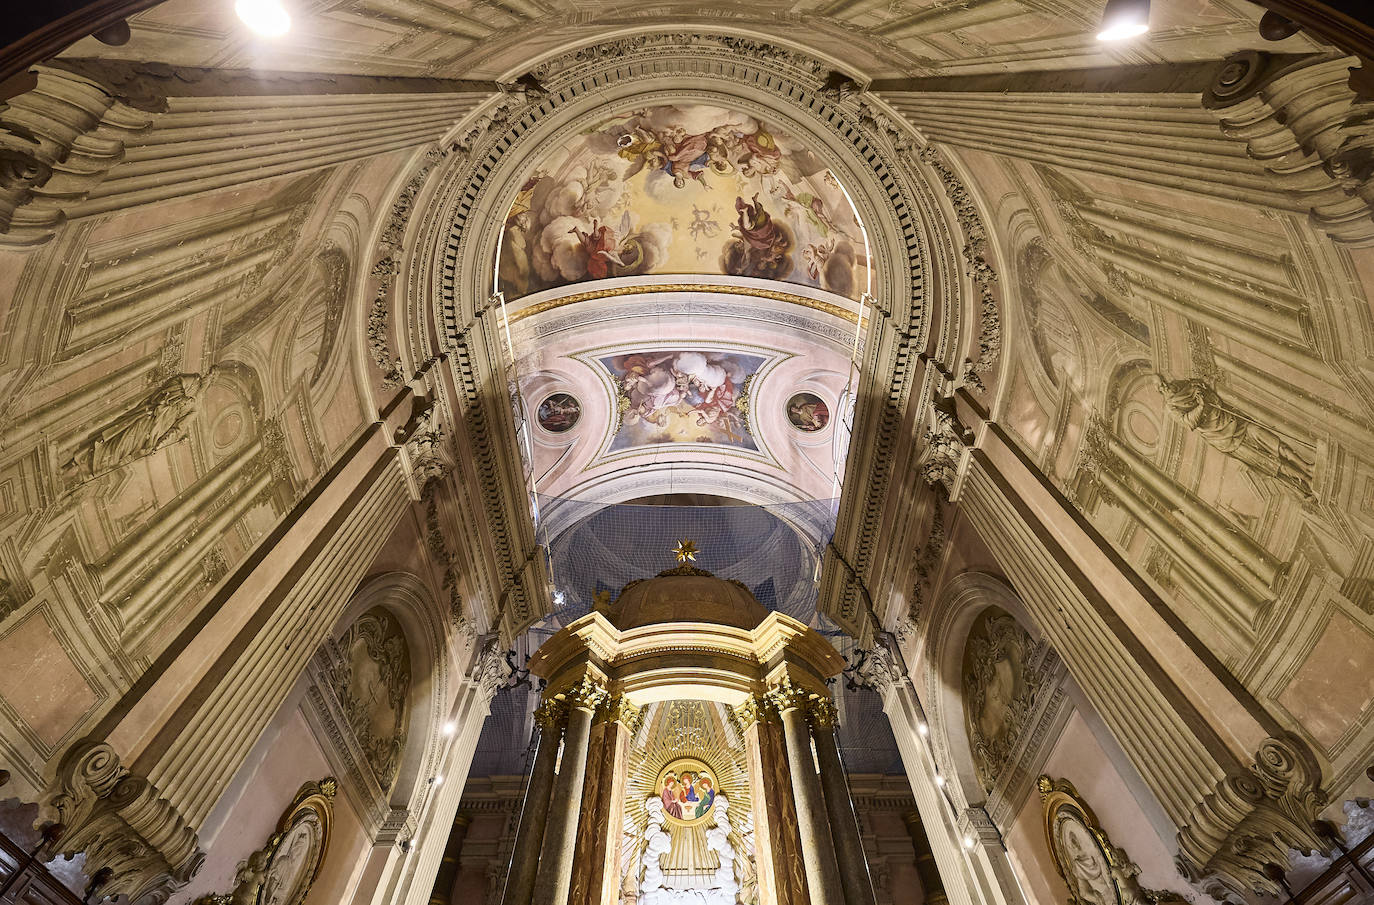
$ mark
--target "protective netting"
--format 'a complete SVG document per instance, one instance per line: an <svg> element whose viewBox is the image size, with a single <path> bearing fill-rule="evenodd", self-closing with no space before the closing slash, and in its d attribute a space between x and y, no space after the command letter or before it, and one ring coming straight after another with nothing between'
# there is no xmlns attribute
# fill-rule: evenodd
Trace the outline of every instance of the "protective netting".
<svg viewBox="0 0 1374 905"><path fill-rule="evenodd" d="M601 504L540 496L541 532L547 531L552 575L557 592L555 616L562 625L589 612L595 592L609 590L614 597L631 580L650 578L675 564L671 549L681 540L692 539L700 550L695 565L723 578L742 581L763 605L810 623L816 612L818 564L834 530L834 500L822 500L765 506L747 505L677 505Z"/></svg>

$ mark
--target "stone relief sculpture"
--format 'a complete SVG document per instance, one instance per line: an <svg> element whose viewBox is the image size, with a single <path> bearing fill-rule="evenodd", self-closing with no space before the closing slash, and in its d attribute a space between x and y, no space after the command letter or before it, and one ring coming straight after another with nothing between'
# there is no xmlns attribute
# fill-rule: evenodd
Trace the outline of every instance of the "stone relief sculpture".
<svg viewBox="0 0 1374 905"><path fill-rule="evenodd" d="M1012 616L993 608L977 622L970 633L964 654L963 677L966 724L969 741L978 778L984 789L991 791L1016 749L1017 743L1036 705L1042 683L1039 671L1033 666L1036 643Z"/></svg>
<svg viewBox="0 0 1374 905"><path fill-rule="evenodd" d="M194 905L301 905L318 873L328 848L333 799L337 792L337 783L331 776L316 782L309 782L303 785L283 815L267 844L240 863L236 872L234 889L229 894L209 894L198 899Z"/></svg>
<svg viewBox="0 0 1374 905"><path fill-rule="evenodd" d="M387 791L394 782L407 735L408 713L407 701L410 687L409 652L403 633L394 616L379 606L362 615L339 641L331 670L331 683L359 745L381 788Z"/></svg>
<svg viewBox="0 0 1374 905"><path fill-rule="evenodd" d="M170 377L138 403L107 421L82 441L61 465L61 473L74 486L106 473L188 437L188 424L199 408L202 396L215 370L211 368L205 374L183 373Z"/></svg>
<svg viewBox="0 0 1374 905"><path fill-rule="evenodd" d="M1186 901L1172 892L1143 889L1137 880L1140 868L1130 860L1124 850L1113 845L1098 823L1096 815L1067 780L1054 780L1042 774L1037 783L1042 798L1046 839L1057 871L1069 888L1069 905L1161 905L1165 903L1181 903Z"/></svg>
<svg viewBox="0 0 1374 905"><path fill-rule="evenodd" d="M1157 373L1158 386L1169 414L1190 429L1199 433L1209 445L1244 464L1252 471L1275 479L1282 485L1304 499L1313 499L1314 463L1272 429L1258 423L1228 406L1210 385L1196 377L1170 380Z"/></svg>

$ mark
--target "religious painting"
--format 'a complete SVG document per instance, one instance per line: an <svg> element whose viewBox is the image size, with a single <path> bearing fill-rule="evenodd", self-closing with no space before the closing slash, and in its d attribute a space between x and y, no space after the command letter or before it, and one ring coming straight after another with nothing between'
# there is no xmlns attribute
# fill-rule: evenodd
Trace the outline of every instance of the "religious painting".
<svg viewBox="0 0 1374 905"><path fill-rule="evenodd" d="M509 298L582 281L648 274L703 273L770 279L816 287L855 299L866 289L868 264L862 227L840 183L821 160L788 132L746 113L701 104L679 104L637 109L604 119L552 152L523 186L505 220L499 264L500 287Z"/></svg>
<svg viewBox="0 0 1374 905"><path fill-rule="evenodd" d="M656 787L662 803L664 813L669 822L692 825L702 822L713 810L717 791L715 773L702 762L693 758L679 758L668 764L660 773Z"/></svg>
<svg viewBox="0 0 1374 905"><path fill-rule="evenodd" d="M830 416L826 403L817 395L809 392L801 392L790 397L786 404L788 420L795 428L804 432L819 432L828 425Z"/></svg>
<svg viewBox="0 0 1374 905"><path fill-rule="evenodd" d="M703 443L724 445L747 450L758 450L748 424L749 385L765 358L734 352L702 351L654 351L602 357L599 362L609 371L617 388L620 423L610 445L611 452L647 445L673 443Z"/></svg>
<svg viewBox="0 0 1374 905"><path fill-rule="evenodd" d="M581 415L581 404L577 399L569 394L560 392L550 395L541 402L536 413L537 422L543 429L552 433L564 433L576 425Z"/></svg>

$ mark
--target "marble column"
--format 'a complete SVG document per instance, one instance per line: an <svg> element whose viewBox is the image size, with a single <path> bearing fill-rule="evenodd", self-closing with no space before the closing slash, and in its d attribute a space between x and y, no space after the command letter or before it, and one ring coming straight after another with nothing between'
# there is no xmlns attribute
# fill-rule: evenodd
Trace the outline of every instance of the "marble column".
<svg viewBox="0 0 1374 905"><path fill-rule="evenodd" d="M804 866L811 905L844 905L834 843L827 823L824 819L825 803L812 752L811 736L806 710L810 694L785 681L770 691L769 696L776 707L781 719L789 764Z"/></svg>
<svg viewBox="0 0 1374 905"><path fill-rule="evenodd" d="M567 905L570 891L578 820L583 794L592 720L597 708L608 698L605 689L585 677L582 682L567 693L565 699L568 711L564 748L548 816L536 878L533 901L535 905Z"/></svg>
<svg viewBox="0 0 1374 905"><path fill-rule="evenodd" d="M459 871L462 846L471 821L470 817L459 813L454 819L429 901L429 905L447 905L451 902L453 887Z"/></svg>
<svg viewBox="0 0 1374 905"><path fill-rule="evenodd" d="M744 732L755 832L755 857L760 905L789 905L807 901L806 885L796 819L778 716L766 697L752 696L734 710Z"/></svg>
<svg viewBox="0 0 1374 905"><path fill-rule="evenodd" d="M810 717L829 826L834 842L845 905L875 905L876 900L856 816L836 738L836 707L830 700L821 699L811 702Z"/></svg>
<svg viewBox="0 0 1374 905"><path fill-rule="evenodd" d="M625 821L627 764L631 738L642 717L640 710L624 697L617 694L599 709L591 731L587 771L581 805L569 899L570 905L615 905L620 899L621 864L620 860Z"/></svg>
<svg viewBox="0 0 1374 905"><path fill-rule="evenodd" d="M534 715L539 734L535 757L519 822L514 851L502 905L527 905L531 901L545 829L566 710L559 701L545 701L536 710Z"/></svg>
<svg viewBox="0 0 1374 905"><path fill-rule="evenodd" d="M903 817L913 846L915 863L918 875L921 882L925 905L946 905L948 900L933 852L918 811L913 810Z"/></svg>

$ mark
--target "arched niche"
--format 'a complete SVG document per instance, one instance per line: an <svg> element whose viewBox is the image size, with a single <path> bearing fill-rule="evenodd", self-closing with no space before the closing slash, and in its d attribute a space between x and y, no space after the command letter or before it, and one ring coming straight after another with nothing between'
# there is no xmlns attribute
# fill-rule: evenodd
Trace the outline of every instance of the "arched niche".
<svg viewBox="0 0 1374 905"><path fill-rule="evenodd" d="M449 671L448 656L444 643L443 613L424 582L417 576L402 571L379 574L362 584L308 668L310 704L332 743L331 759L339 766L341 786L364 816L371 833L388 835L400 831L418 812L438 761ZM376 750L369 759L367 740L361 739L348 710L338 666L349 659L375 671L373 682L382 681L385 672L377 655L399 661L403 647L407 677L404 699L404 742L397 747L391 777L377 776Z"/></svg>
<svg viewBox="0 0 1374 905"><path fill-rule="evenodd" d="M995 827L1025 890L1036 901L1061 901L1067 894L1054 866L1044 828L1036 779L1043 773L1072 782L1098 809L1111 836L1141 866L1143 886L1192 892L1173 864L1176 829L1132 766L1129 758L1030 616L1014 589L993 574L966 571L947 582L933 608L924 655L930 745L956 814L982 811ZM983 712L968 701L969 666L980 659L995 668L1006 657L1007 647L1018 647L1022 670L1037 673L1038 690L1021 701L1024 708L1015 743L1004 750L1006 758L989 787L980 773L976 721ZM1016 687L1006 698L1017 698Z"/></svg>
<svg viewBox="0 0 1374 905"><path fill-rule="evenodd" d="M966 669L973 657L969 642L987 644L987 625L993 620L1009 620L1014 624L1010 631L1020 649L1014 670L1019 673L1032 655L1040 687L1035 693L1036 709L1026 717L1055 720L1059 706L1047 707L1050 698L1063 693L1059 690L1065 672L1056 654L1044 647L1043 638L1014 590L997 577L983 572L964 572L949 581L932 608L926 645L928 717L938 764L957 803L968 805L987 805L991 811L1012 811L1030 791L1034 778L1016 769L1015 752L1008 752L1007 762L997 766L993 783L984 782L988 769L986 754L975 754L975 747L985 747L970 728L986 718L983 712L970 716L966 699ZM1019 737L1004 746L1013 747L1025 738ZM988 667L995 669L999 658L994 657ZM1023 734L1031 728L1023 724L1018 730Z"/></svg>

